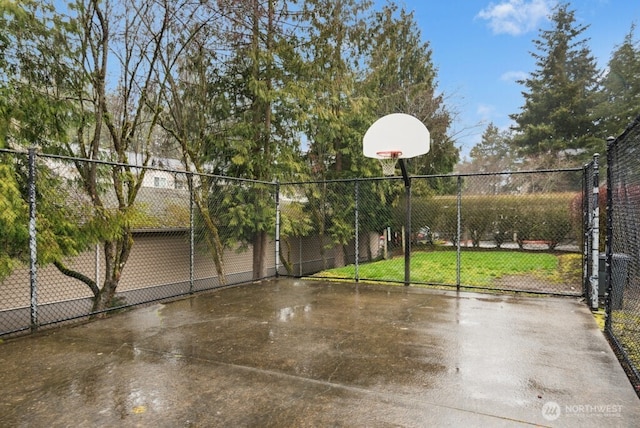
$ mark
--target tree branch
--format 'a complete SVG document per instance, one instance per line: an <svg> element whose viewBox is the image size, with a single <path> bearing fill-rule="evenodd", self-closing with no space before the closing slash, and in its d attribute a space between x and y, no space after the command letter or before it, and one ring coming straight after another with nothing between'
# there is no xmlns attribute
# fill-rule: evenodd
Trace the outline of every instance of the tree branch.
<svg viewBox="0 0 640 428"><path fill-rule="evenodd" d="M53 263L59 271L63 274L67 276L78 280L86 284L91 290L95 298L99 295L100 291L95 281L81 273L70 269L65 266L61 261L55 260Z"/></svg>

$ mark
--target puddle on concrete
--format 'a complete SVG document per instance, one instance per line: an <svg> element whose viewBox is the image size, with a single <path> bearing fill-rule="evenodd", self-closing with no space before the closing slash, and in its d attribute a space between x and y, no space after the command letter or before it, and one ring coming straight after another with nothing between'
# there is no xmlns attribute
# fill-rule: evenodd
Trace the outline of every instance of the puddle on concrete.
<svg viewBox="0 0 640 428"><path fill-rule="evenodd" d="M541 424L541 400L565 400L587 390L594 380L593 375L576 370L576 360L587 366L595 358L600 367L608 364L591 342L591 332L572 328L589 317L558 309L572 307L573 302L536 300L528 302L507 298L491 301L476 295L407 288L282 280L221 290L170 303L140 308L81 326L61 329L46 335L7 342L0 349L0 363L4 370L0 422L6 426L53 425L98 425L105 420L123 422L127 425L218 426L339 425L351 420L355 425L393 424L417 425L428 414L436 422L490 426L492 414ZM465 409L463 419L451 419L454 409ZM616 389L617 383L608 386L601 376L601 388Z"/></svg>

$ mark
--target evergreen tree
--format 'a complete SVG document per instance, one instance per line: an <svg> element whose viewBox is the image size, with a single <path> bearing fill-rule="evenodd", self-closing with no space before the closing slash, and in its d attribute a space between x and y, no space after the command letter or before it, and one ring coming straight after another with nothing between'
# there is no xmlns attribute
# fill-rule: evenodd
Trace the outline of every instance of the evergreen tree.
<svg viewBox="0 0 640 428"><path fill-rule="evenodd" d="M640 41L634 38L635 25L632 25L622 44L615 49L608 63L608 71L602 82L602 88L600 93L601 101L597 110L597 116L600 120L598 135L602 138L620 135L625 129L640 113Z"/></svg>
<svg viewBox="0 0 640 428"><path fill-rule="evenodd" d="M5 2L0 4L0 96L0 148L23 149L27 147L58 152L62 144L69 142L68 130L77 118L75 105L68 96L79 75L69 57L71 53L65 41L75 36L74 23L59 16L51 3L25 0L20 2ZM36 162L36 212L38 260L39 265L54 264L64 273L68 272L62 263L66 257L77 255L99 240L91 214L87 212L83 199L76 196L80 190L43 162ZM26 155L1 154L0 166L0 279L11 273L12 269L21 263L26 264L29 259L28 205L30 172ZM76 274L74 278L83 280L95 293L97 289L96 282ZM75 201L66 205L60 201Z"/></svg>
<svg viewBox="0 0 640 428"><path fill-rule="evenodd" d="M307 157L313 179L322 180L358 177L362 175L362 168L366 167L362 153L362 138L372 117L369 100L357 95L360 60L367 31L363 17L372 4L367 0L309 0L304 3L303 10L305 37L302 55L305 61L304 74L307 98L299 100L308 112L305 122L305 132L309 145ZM320 239L329 236L335 248L335 266L343 266L346 261L345 247L353 238L353 214L355 207L353 199L344 197L353 193L346 184L338 183L330 185L322 184L306 188L309 213ZM321 246L321 255L324 263L327 259L324 246ZM341 210L326 209L339 203Z"/></svg>
<svg viewBox="0 0 640 428"><path fill-rule="evenodd" d="M538 167L555 167L559 159L566 164L579 164L586 158L590 158L593 153L603 148L603 141L595 135L593 112L597 102L596 94L599 75L594 58L583 35L589 26L576 24L575 14L566 3L560 3L555 9L551 17L552 29L541 30L539 37L534 43L536 51L531 54L535 58L537 69L526 79L518 82L527 87L523 94L525 102L519 113L509 116L515 121L514 132L514 142L525 156L538 159Z"/></svg>
<svg viewBox="0 0 640 428"><path fill-rule="evenodd" d="M510 170L516 160L513 155L513 151L511 143L511 135L509 131L502 131L492 123L489 123L482 136L481 142L472 148L470 152L470 156L474 165L473 172L497 172Z"/></svg>
<svg viewBox="0 0 640 428"><path fill-rule="evenodd" d="M229 112L225 119L224 132L215 137L211 135L209 153L218 153L229 162L222 169L229 176L270 182L275 178L289 178L300 169L301 159L297 117L301 112L296 102L299 96L299 59L296 51L297 29L291 25L293 16L289 9L292 3L273 0L245 0L229 2L220 2L221 12L228 20L228 26L224 27L220 38L229 49L229 57L222 67L224 74L219 90L228 97ZM223 182L219 182L214 190L225 193L224 203L215 203L213 207L224 223L236 225L235 232L227 241L251 243L253 251L253 279L259 279L267 276L268 231L273 229L274 212L270 186L254 186L253 192L234 192Z"/></svg>
<svg viewBox="0 0 640 428"><path fill-rule="evenodd" d="M482 141L474 146L470 152L471 161L461 165L461 172L468 173L491 172L501 172L513 170L519 160L514 152L512 144L511 132L507 130L501 130L491 122L489 124L482 135ZM465 190L473 194L497 194L506 191L510 188L513 178L509 175L495 175L479 179L465 180Z"/></svg>
<svg viewBox="0 0 640 428"><path fill-rule="evenodd" d="M358 159L362 158L361 138L367 127L367 123L372 117L367 100L358 96L357 90L360 61L365 39L369 33L365 26L364 15L370 8L371 2L367 0L345 0L341 1L325 0L309 0L304 3L304 15L307 21L305 46L303 54L306 60L306 77L309 100L299 100L308 106L309 113L306 123L306 134L309 141L308 157L316 178L325 179L348 178L360 175Z"/></svg>
<svg viewBox="0 0 640 428"><path fill-rule="evenodd" d="M454 142L447 134L451 121L451 116L444 104L444 94L437 94L437 70L432 60L432 52L428 42L421 41L421 33L413 13L390 2L374 15L371 30L371 52L367 62L366 86L368 95L375 102L375 111L377 118L392 113L405 113L415 116L428 127L431 137L431 146L429 154L408 160L409 168L412 174L438 174L451 172L459 157L459 150L455 147Z"/></svg>

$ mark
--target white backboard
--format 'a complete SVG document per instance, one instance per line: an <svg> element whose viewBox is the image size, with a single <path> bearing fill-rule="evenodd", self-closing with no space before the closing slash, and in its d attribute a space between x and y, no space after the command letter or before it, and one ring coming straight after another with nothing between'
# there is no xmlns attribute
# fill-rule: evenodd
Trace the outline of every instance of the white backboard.
<svg viewBox="0 0 640 428"><path fill-rule="evenodd" d="M413 116L402 113L394 113L382 117L374 122L369 128L365 134L363 140L363 154L367 157L379 159L384 158L384 155L378 155L382 152L401 152L398 158L410 158L427 153L430 148L430 134L426 126L418 119Z"/></svg>

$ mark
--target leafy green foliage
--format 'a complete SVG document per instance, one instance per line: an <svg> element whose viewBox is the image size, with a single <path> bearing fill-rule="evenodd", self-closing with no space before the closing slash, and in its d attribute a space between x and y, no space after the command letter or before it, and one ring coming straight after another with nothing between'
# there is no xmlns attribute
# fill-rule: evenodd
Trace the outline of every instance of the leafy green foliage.
<svg viewBox="0 0 640 428"><path fill-rule="evenodd" d="M310 47L304 69L309 81L308 115L305 121L305 132L309 141L308 160L313 178L321 180L380 175L379 164L374 160L364 158L361 150L362 138L368 127L378 118L389 113L400 112L411 114L423 121L431 131L433 144L430 155L407 163L411 174L428 174L450 172L458 159L458 151L446 134L451 120L448 111L444 108L443 95L436 95L436 71L432 62L430 46L421 40L421 35L413 14L392 4L388 4L378 11L372 11L370 2L363 1L333 2L322 0L306 1L304 9L310 23L307 35ZM343 245L350 237L346 231L350 222L345 215L351 212L351 208L332 213L326 207L334 199L344 198L344 194L331 195L334 191L339 192L339 185L309 193L310 209L318 211L312 214L320 234L329 233L334 244ZM367 212L377 210L382 206L400 206L402 190L380 182L363 193ZM367 217L381 220L375 230L380 230L393 221L388 213ZM338 253L337 264L343 258Z"/></svg>
<svg viewBox="0 0 640 428"><path fill-rule="evenodd" d="M304 89L308 98L300 101L307 107L308 114L305 116L303 129L308 140L309 148L307 157L314 179L337 179L361 176L365 167L361 146L361 137L374 118L370 101L360 93L358 83L358 61L364 48L365 35L368 34L362 13L370 8L371 2L351 0L336 3L328 0L313 0L305 2L303 7L304 17L308 25L304 36L307 48L301 54L306 60L303 64L302 75L306 82Z"/></svg>
<svg viewBox="0 0 640 428"><path fill-rule="evenodd" d="M77 189L42 162L38 162L36 172L36 216L38 263L44 265L77 255L96 242L106 228L97 228L88 201L78 196ZM29 260L28 241L29 210L28 206L29 178L26 155L17 155L12 162L8 155L4 155L4 162L0 170L0 207L3 214L0 217L2 249L0 253L0 277L6 276L19 263L27 264ZM112 227L113 223L108 221L108 227Z"/></svg>
<svg viewBox="0 0 640 428"><path fill-rule="evenodd" d="M311 218L305 211L303 203L298 202L281 203L280 230L281 247L280 254L280 260L284 265L288 274L292 274L293 270L291 258L292 254L292 240L296 237L301 237L308 236L313 229Z"/></svg>
<svg viewBox="0 0 640 428"><path fill-rule="evenodd" d="M581 228L581 223L572 222L572 208L575 204L575 193L553 193L551 194L508 195L486 195L466 196L462 198L461 213L461 227L464 235L472 240L473 246L478 247L481 240L492 239L499 246L516 236L516 242L523 248L525 241L540 241L545 243L550 249L554 249L559 243L566 239L575 239ZM442 237L455 243L457 233L456 196L436 196L434 202L442 207L434 229L440 233Z"/></svg>
<svg viewBox="0 0 640 428"><path fill-rule="evenodd" d="M208 210L217 223L221 242L227 248L235 247L238 243L242 244L244 250L251 243L256 233L274 230L275 218L275 204L272 185L253 183L249 185L227 181L226 183L218 183L213 187L208 199L209 203Z"/></svg>
<svg viewBox="0 0 640 428"><path fill-rule="evenodd" d="M9 163L4 162L5 158L0 165L0 280L7 276L13 269L20 260L27 260L28 254L28 207L19 190L15 177L15 172L13 166Z"/></svg>

